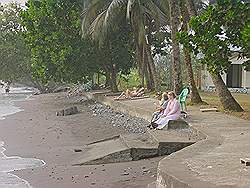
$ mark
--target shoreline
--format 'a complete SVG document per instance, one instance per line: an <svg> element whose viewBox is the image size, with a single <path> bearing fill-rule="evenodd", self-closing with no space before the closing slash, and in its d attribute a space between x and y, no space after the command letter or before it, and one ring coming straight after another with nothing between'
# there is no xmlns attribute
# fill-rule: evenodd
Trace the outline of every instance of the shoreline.
<svg viewBox="0 0 250 188"><path fill-rule="evenodd" d="M76 187L129 187L145 187L154 180L155 182L157 165L161 157L132 162L97 165L74 167L71 165L71 161L79 156L74 150L94 141L114 136L125 132L126 130L113 126L99 118L92 115L90 110L85 106L81 107L82 112L76 115L61 117L57 117L55 112L65 107L75 104L76 99L66 99L63 93L57 94L49 94L34 96L32 100L14 103L18 106L20 106L25 110L7 118L1 122L0 130L6 142L6 155L10 156L15 155L26 157L38 158L45 161L46 165L38 168L15 171L14 174L28 181L32 187L67 187L71 186ZM145 173L145 169L149 170Z"/></svg>
<svg viewBox="0 0 250 188"><path fill-rule="evenodd" d="M5 140L0 140L0 177L1 179L0 183L0 187L10 187L31 188L29 182L14 174L13 172L30 168L35 168L40 167L45 165L45 162L42 160L31 158L23 158L17 155L8 155L6 154L7 150L5 146ZM19 112L23 111L23 109L19 107L18 107L14 104L15 102L26 101L32 96L28 93L22 92L24 93L14 93L8 94L2 93L0 97L1 97L0 106L2 109L0 113L0 121L7 119L12 116Z"/></svg>

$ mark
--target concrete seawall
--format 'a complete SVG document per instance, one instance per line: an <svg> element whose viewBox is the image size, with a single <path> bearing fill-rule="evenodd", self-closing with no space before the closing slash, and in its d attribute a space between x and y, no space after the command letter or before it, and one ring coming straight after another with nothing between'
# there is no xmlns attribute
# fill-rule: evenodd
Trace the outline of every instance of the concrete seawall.
<svg viewBox="0 0 250 188"><path fill-rule="evenodd" d="M224 188L229 187L250 188L250 169L240 164L240 157L250 157L250 122L248 121L229 116L219 112L201 113L197 107L188 107L189 116L188 121L191 126L193 131L203 139L200 141L170 155L165 157L159 162L158 169L157 180L148 186L150 187L163 188ZM154 108L153 104L155 100L150 98L137 100L133 101L129 100L115 101L113 97L107 96L102 92L97 92L93 93L85 93L85 96L89 99L95 100L101 103L109 106L115 110L137 117L143 118L149 121Z"/></svg>

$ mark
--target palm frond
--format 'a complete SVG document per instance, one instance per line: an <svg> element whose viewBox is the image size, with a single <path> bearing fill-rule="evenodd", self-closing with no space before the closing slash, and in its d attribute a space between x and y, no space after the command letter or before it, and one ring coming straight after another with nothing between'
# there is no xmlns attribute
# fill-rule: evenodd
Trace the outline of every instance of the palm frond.
<svg viewBox="0 0 250 188"><path fill-rule="evenodd" d="M167 21L168 19L168 15L163 12L156 3L151 0L146 0L148 1L145 1L144 5L147 9L147 11L157 24L157 25L161 26L160 25L168 23Z"/></svg>
<svg viewBox="0 0 250 188"><path fill-rule="evenodd" d="M126 15L127 19L130 19L130 14L132 7L135 2L135 0L127 0L127 11Z"/></svg>
<svg viewBox="0 0 250 188"><path fill-rule="evenodd" d="M122 7L126 5L127 0L112 0L112 1L109 5L106 12L104 22L104 27L110 27L108 26L113 25L113 18L116 18L117 14L118 16L120 12L119 12L122 8Z"/></svg>
<svg viewBox="0 0 250 188"><path fill-rule="evenodd" d="M103 0L94 0L88 3L90 4L83 10L81 15L82 19L82 34L84 35L89 33L89 28L94 19L96 18L99 12L103 5Z"/></svg>
<svg viewBox="0 0 250 188"><path fill-rule="evenodd" d="M105 37L105 28L104 30L103 25L105 18L106 10L105 10L99 14L91 24L89 28L89 32L94 40L100 39L101 41L103 38L104 35Z"/></svg>

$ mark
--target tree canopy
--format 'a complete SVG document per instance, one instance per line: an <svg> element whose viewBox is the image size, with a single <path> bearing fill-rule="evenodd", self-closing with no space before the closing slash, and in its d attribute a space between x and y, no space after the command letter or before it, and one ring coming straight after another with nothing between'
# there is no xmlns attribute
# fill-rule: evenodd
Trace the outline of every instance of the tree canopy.
<svg viewBox="0 0 250 188"><path fill-rule="evenodd" d="M219 72L222 73L227 70L231 63L229 59L234 53L238 53L241 57L245 56L249 57L249 45L250 41L249 34L249 28L250 20L249 16L250 8L249 3L245 3L241 1L229 0L218 0L216 4L208 6L205 12L199 16L192 18L190 22L190 31L186 32L181 32L179 35L181 42L187 47L194 52L197 58L201 59L201 63L206 64L208 69L211 73L215 73Z"/></svg>
<svg viewBox="0 0 250 188"><path fill-rule="evenodd" d="M44 82L53 80L56 81L71 82L84 81L97 72L102 72L110 62L111 57L118 63L123 63L124 65L116 66L120 68L126 68L127 71L129 67L125 65L131 65L131 55L125 46L127 43L123 36L114 35L112 42L108 48L101 48L86 35L83 39L80 35L81 29L81 19L80 17L83 6L82 1L78 0L47 0L35 1L29 0L27 4L27 8L21 12L22 23L25 28L24 37L26 43L30 49L33 74L36 77L40 78ZM110 53L104 53L105 50L110 50L116 48L114 52L124 52L122 53L116 53L116 58ZM118 40L119 37L123 38L125 40Z"/></svg>
<svg viewBox="0 0 250 188"><path fill-rule="evenodd" d="M21 8L18 4L12 3L11 4L3 5L0 4L0 62L0 79L7 81L20 80L31 77L30 70L29 57L30 59L30 53L24 42L23 37L22 39L23 28L20 24L20 20L19 13L21 10Z"/></svg>

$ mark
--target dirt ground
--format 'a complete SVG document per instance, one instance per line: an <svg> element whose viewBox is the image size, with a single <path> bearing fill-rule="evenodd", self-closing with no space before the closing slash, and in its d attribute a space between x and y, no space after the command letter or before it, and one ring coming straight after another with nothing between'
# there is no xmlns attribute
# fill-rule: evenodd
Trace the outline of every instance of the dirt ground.
<svg viewBox="0 0 250 188"><path fill-rule="evenodd" d="M89 143L124 133L126 131L120 128L111 126L110 124L92 115L91 111L85 106L81 106L81 113L70 116L56 116L56 111L63 109L64 107L71 106L75 99L70 100L65 98L64 94L48 94L44 95L35 96L30 100L17 103L17 106L23 107L24 111L18 113L10 116L0 122L0 140L4 141L6 150L5 153L8 156L16 156L32 158L37 158L45 161L46 165L42 167L33 169L28 169L14 172L14 174L26 180L35 188L81 188L140 188L145 187L156 179L157 163L162 158L157 158L131 162L99 165L83 166L72 166L73 162L79 157L80 153L74 151L74 149L80 149L85 145Z"/></svg>
<svg viewBox="0 0 250 188"><path fill-rule="evenodd" d="M235 98L237 100L244 110L244 112L224 112L226 113L230 115L231 115L242 118L243 119L250 120L250 94L233 93L233 95ZM221 112L223 110L218 97L216 93L210 92L200 92L202 99L210 105L210 106L214 106L219 108Z"/></svg>

